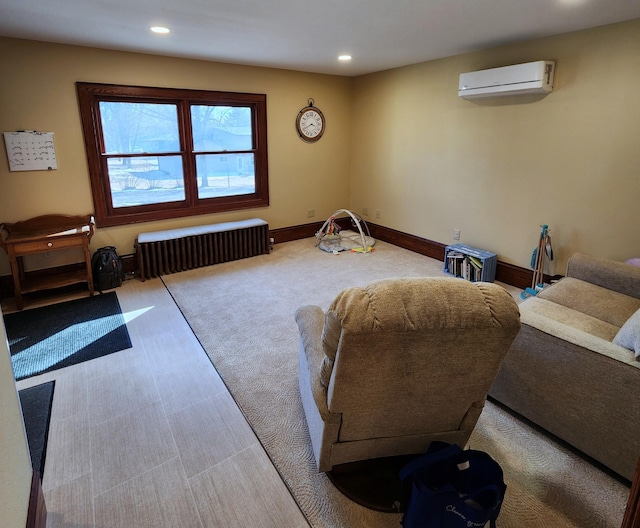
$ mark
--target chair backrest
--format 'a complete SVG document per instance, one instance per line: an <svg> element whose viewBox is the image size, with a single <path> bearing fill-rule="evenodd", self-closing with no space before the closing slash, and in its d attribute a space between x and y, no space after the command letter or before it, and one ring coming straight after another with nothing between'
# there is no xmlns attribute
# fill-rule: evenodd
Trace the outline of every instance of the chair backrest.
<svg viewBox="0 0 640 528"><path fill-rule="evenodd" d="M378 281L365 287L352 287L340 293L326 313L323 334L323 346L327 359L323 368L324 383L328 390L327 394L329 410L343 415L339 441L345 441L421 434L427 431L453 431L459 428L471 406L483 405L488 391L509 348L520 328L519 310L511 295L498 285L487 283L475 283L453 278L408 278Z"/></svg>

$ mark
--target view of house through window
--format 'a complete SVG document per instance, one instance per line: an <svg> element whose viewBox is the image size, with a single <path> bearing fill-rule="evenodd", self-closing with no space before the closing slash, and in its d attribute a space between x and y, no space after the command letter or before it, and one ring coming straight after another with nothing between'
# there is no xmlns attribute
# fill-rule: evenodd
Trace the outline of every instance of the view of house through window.
<svg viewBox="0 0 640 528"><path fill-rule="evenodd" d="M112 203L114 208L184 200L185 196L177 108L175 104L130 103L127 102L100 102L99 106L105 153L107 157L107 163ZM149 156L155 153L162 153L161 156Z"/></svg>
<svg viewBox="0 0 640 528"><path fill-rule="evenodd" d="M268 205L266 153L266 107L264 96L245 94L128 87L110 87L78 83L78 89L98 224L109 225Z"/></svg>
<svg viewBox="0 0 640 528"><path fill-rule="evenodd" d="M199 180L198 193L199 198L240 194L249 194L255 192L254 157L252 153L252 124L250 108L244 107L191 105L191 119L196 160L196 173Z"/></svg>

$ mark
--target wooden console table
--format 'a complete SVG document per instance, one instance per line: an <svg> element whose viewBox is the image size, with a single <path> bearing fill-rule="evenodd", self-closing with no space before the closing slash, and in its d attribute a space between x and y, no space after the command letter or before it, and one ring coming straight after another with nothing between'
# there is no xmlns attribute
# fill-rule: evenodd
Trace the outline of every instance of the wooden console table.
<svg viewBox="0 0 640 528"><path fill-rule="evenodd" d="M94 295L94 290L89 242L94 232L94 219L92 215L80 216L54 215L44 215L20 222L0 224L0 244L8 254L13 278L16 306L19 311L23 308L22 294L36 291L60 287L83 282L87 283L90 295ZM25 277L23 256L73 248L82 248L84 253L85 266L82 270L57 273L35 279Z"/></svg>

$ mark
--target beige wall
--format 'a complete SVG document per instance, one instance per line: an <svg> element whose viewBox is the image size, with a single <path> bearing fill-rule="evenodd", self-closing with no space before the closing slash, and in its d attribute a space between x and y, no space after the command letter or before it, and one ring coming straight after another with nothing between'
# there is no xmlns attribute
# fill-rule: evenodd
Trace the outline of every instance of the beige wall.
<svg viewBox="0 0 640 528"><path fill-rule="evenodd" d="M25 435L17 392L12 369L3 318L0 317L0 468L0 525L4 528L23 528L26 523L32 473L31 462Z"/></svg>
<svg viewBox="0 0 640 528"><path fill-rule="evenodd" d="M640 99L636 93L640 80L640 20L423 63L354 79L250 67L0 38L0 71L6 72L0 87L0 130L33 129L55 132L58 171L9 172L5 153L0 153L0 221L16 221L40 214L59 212L86 214L93 209L74 83L82 81L267 93L271 206L254 210L97 230L91 248L114 244L121 254L131 253L137 232L258 216L276 228L307 223L307 209L316 209L316 221L345 206L361 213L367 207L369 221L444 243L453 243L452 229L461 229L461 241L497 252L501 260L527 268L543 222L549 224L556 260L546 271L563 274L568 256L577 250L621 260L640 255L640 176ZM457 98L458 75L462 72L542 59L557 60L555 88L551 95L502 98L472 102ZM320 142L310 145L299 140L293 126L295 115L311 96L327 116L327 132ZM54 260L31 259L28 268L45 267L60 263ZM7 257L0 251L0 275L9 274Z"/></svg>
<svg viewBox="0 0 640 528"><path fill-rule="evenodd" d="M630 22L444 59L357 78L354 84L354 102L351 183L351 209L359 211L367 207L370 221L446 244L454 243L453 228L461 229L461 241L497 252L500 260L528 268L543 223L549 224L556 260L549 271L564 274L567 257L579 250L622 261L640 254L640 20ZM554 91L546 97L525 96L469 102L456 96L459 73L543 59L558 61ZM378 209L382 219L374 219Z"/></svg>
<svg viewBox="0 0 640 528"><path fill-rule="evenodd" d="M345 207L349 201L350 111L352 81L348 78L207 62L0 38L0 71L4 72L0 90L0 132L24 129L54 132L58 171L10 172L3 144L0 154L0 221L11 222L49 213L86 214L93 211L84 145L79 117L75 85L77 81L260 93L267 93L270 206L254 210L111 228L98 229L91 245L93 249L106 245L115 245L121 254L133 253L134 238L140 232L259 216L276 228L308 223L307 209L315 209L315 220L324 219L338 208ZM295 130L295 119L299 110L306 105L310 97L326 116L327 128L321 141L311 145L300 140ZM60 253L45 261L34 258L26 266L30 269L65 263L60 260L75 260L76 255ZM10 274L7 256L0 251L0 275Z"/></svg>

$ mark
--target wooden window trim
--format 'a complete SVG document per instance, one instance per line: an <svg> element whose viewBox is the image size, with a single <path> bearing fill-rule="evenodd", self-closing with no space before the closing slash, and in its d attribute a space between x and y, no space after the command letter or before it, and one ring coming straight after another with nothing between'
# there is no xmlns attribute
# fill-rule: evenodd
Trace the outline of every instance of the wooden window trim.
<svg viewBox="0 0 640 528"><path fill-rule="evenodd" d="M269 206L267 141L266 94L256 94L119 85L76 82L82 128L84 137L97 227L105 227L215 213ZM101 101L176 103L182 105L178 115L180 140L186 151L185 190L185 201L124 208L113 208L106 165L103 161L103 142L98 106ZM202 199L198 200L195 179L195 158L188 114L188 103L212 103L233 105L250 106L252 110L254 132L255 172L255 193L250 194ZM188 183L189 178L193 180L193 184Z"/></svg>

